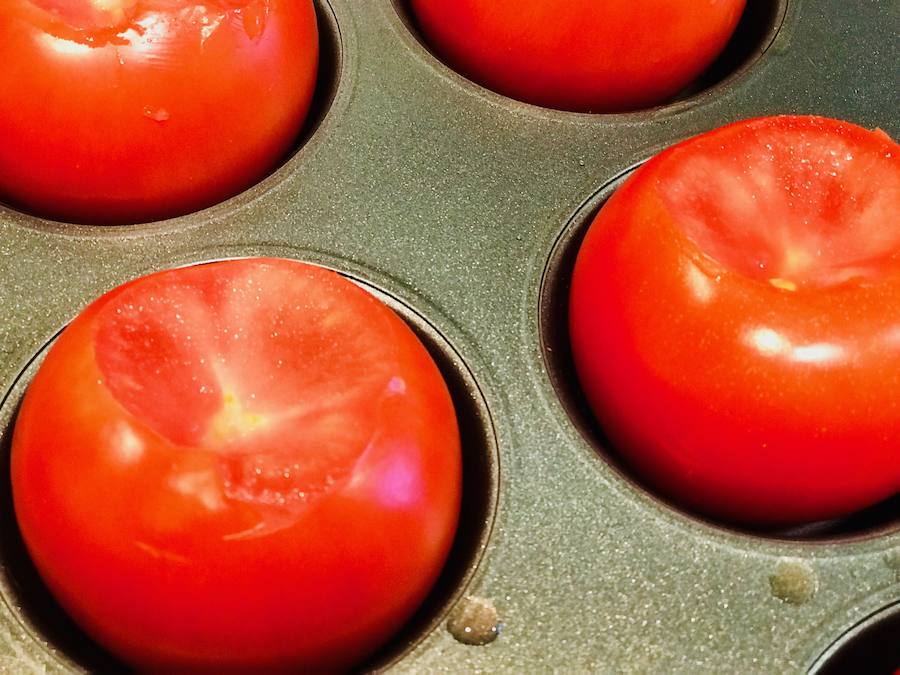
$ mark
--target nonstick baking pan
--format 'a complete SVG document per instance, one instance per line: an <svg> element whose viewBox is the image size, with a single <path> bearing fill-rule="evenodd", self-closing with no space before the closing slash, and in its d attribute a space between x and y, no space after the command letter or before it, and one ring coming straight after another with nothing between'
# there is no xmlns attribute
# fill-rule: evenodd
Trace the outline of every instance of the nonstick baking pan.
<svg viewBox="0 0 900 675"><path fill-rule="evenodd" d="M461 525L445 571L434 591L408 626L361 668L404 672L839 672L850 663L885 673L900 665L900 501L896 498L848 519L787 530L751 530L705 519L655 494L625 467L590 419L574 374L566 334L566 295L575 252L593 213L637 165L672 143L739 119L787 112L834 117L899 135L897 74L900 7L894 0L752 0L727 50L705 75L670 104L629 114L568 113L524 104L491 92L455 73L424 45L402 0L316 0L323 55L311 119L292 156L255 187L211 209L163 222L103 228L51 222L0 205L0 448L0 671L53 673L116 670L121 667L79 631L50 597L25 553L12 510L8 461L12 423L28 381L55 335L91 300L126 280L165 268L243 256L275 256L303 260L337 270L380 296L412 325L434 355L451 388L462 429L465 483Z"/></svg>

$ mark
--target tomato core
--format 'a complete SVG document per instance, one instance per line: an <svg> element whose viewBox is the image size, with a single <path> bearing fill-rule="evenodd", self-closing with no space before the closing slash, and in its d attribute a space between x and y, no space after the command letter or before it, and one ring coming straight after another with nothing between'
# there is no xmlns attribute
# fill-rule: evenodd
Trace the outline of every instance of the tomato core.
<svg viewBox="0 0 900 675"><path fill-rule="evenodd" d="M437 579L453 541L460 506L461 464L459 433L450 394L428 352L401 318L365 290L331 271L288 260L248 258L164 271L120 286L92 303L58 336L29 387L16 422L10 460L14 508L25 545L49 589L76 623L111 653L142 672L342 672L374 651L414 613Z"/></svg>
<svg viewBox="0 0 900 675"><path fill-rule="evenodd" d="M900 198L899 147L884 135L845 122L810 116L780 116L735 122L667 149L638 169L603 206L582 243L572 276L569 321L573 357L583 390L605 436L635 470L677 503L729 521L760 525L799 523L841 517L897 494L900 483L900 381L891 375L900 368L900 226L895 214Z"/></svg>
<svg viewBox="0 0 900 675"><path fill-rule="evenodd" d="M0 99L0 202L42 217L86 224L132 224L171 218L214 205L245 190L271 172L296 145L313 97L318 67L318 26L313 0L10 0L0 3L0 64L0 92L16 92Z"/></svg>
<svg viewBox="0 0 900 675"><path fill-rule="evenodd" d="M676 150L671 155L682 163L678 174L659 181L659 194L690 240L708 257L750 278L764 281L784 290L835 286L851 282L871 283L900 268L900 221L894 215L900 199L900 175L890 170L895 145L887 138L879 153L863 152L858 140L809 123L801 127L789 124L782 127L738 127L713 138L697 138L689 149ZM716 146L727 141L741 152L720 152ZM872 182L872 174L883 178Z"/></svg>
<svg viewBox="0 0 900 675"><path fill-rule="evenodd" d="M700 3L693 0L409 0L416 25L436 54L465 76L494 91L528 103L567 110L598 113L634 110L668 101L704 71L724 48L738 25L746 0L716 0Z"/></svg>

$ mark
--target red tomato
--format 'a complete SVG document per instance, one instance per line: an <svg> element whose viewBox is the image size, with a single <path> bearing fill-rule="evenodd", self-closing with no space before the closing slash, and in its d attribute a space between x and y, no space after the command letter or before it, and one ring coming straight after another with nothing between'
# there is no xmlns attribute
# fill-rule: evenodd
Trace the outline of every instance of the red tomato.
<svg viewBox="0 0 900 675"><path fill-rule="evenodd" d="M68 221L105 224L142 222L184 214L216 203L248 187L274 168L296 141L314 90L318 58L316 18L311 0L4 0L0 5L0 147L0 200L43 216Z"/></svg>
<svg viewBox="0 0 900 675"><path fill-rule="evenodd" d="M291 261L262 259L223 262L162 272L120 286L91 304L57 339L27 392L14 431L12 458L13 501L25 543L50 590L86 632L124 661L148 670L330 670L351 665L380 645L420 604L438 575L455 534L461 488L461 458L455 414L446 386L426 350L400 318L365 291L330 271Z"/></svg>
<svg viewBox="0 0 900 675"><path fill-rule="evenodd" d="M647 162L603 207L587 234L575 266L570 299L570 331L576 367L589 402L616 449L654 485L683 504L721 518L764 524L810 521L844 515L900 492L900 243L900 148L885 135L839 121L810 117L775 117L738 122L676 145Z"/></svg>
<svg viewBox="0 0 900 675"><path fill-rule="evenodd" d="M720 53L736 27L747 0L714 0L700 5L694 0L409 0L417 24L426 39L448 63L473 80L504 95L543 106L578 111L605 112L632 110L666 101L697 77Z"/></svg>

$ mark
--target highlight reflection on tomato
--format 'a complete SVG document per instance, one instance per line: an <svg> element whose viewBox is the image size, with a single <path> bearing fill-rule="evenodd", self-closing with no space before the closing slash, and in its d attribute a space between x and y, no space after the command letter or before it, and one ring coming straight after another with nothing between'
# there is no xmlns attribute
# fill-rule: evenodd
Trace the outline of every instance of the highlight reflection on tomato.
<svg viewBox="0 0 900 675"><path fill-rule="evenodd" d="M685 0L410 0L411 10L420 31L439 56L464 75L497 92L519 100L553 108L587 112L615 112L651 106L669 100L704 71L721 52L737 26L747 0L719 0L703 3Z"/></svg>
<svg viewBox="0 0 900 675"><path fill-rule="evenodd" d="M188 213L212 205L245 189L272 170L295 143L311 102L318 62L318 43L315 11L311 0L4 0L0 9L0 201L42 216L65 221L102 224L145 222Z"/></svg>
<svg viewBox="0 0 900 675"><path fill-rule="evenodd" d="M15 427L12 452L13 495L17 518L29 552L52 593L86 632L126 662L149 670L327 670L351 666L387 639L418 607L439 574L455 533L461 489L461 460L456 417L445 383L426 350L403 321L371 295L333 272L289 260L259 259L215 263L161 272L120 286L88 306L57 339L28 390Z"/></svg>
<svg viewBox="0 0 900 675"><path fill-rule="evenodd" d="M842 516L900 492L900 339L900 148L884 134L822 117L785 116L738 122L676 145L647 162L615 194L597 215L578 254L570 295L570 334L579 380L602 427L622 456L656 487L683 504L716 517L762 524L802 522Z"/></svg>

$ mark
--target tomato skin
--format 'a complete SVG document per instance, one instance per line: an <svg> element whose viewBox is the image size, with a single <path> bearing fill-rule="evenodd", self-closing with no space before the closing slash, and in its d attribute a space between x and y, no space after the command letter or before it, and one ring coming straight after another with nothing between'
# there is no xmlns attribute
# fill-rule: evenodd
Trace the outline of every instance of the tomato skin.
<svg viewBox="0 0 900 675"><path fill-rule="evenodd" d="M452 543L459 511L461 468L458 430L451 400L434 362L404 322L372 296L332 272L295 262L266 259L233 261L157 273L112 290L85 309L58 338L27 391L14 431L12 462L13 503L25 543L49 589L84 630L121 659L146 671L328 671L348 668L381 644L415 611L437 577ZM169 420L148 415L163 399L160 377L180 403ZM145 370L115 360L119 348L152 362ZM186 330L198 345L167 353L165 334L184 344ZM244 409L240 418L227 414L227 382ZM184 418L205 432L186 442L179 435ZM214 406L201 405L182 385L204 390ZM122 392L130 386L145 393L148 400L129 400ZM166 370L173 360L185 369L180 376ZM250 420L243 429L217 423Z"/></svg>
<svg viewBox="0 0 900 675"><path fill-rule="evenodd" d="M719 54L737 26L746 0L722 0L699 7L691 0L453 0L411 0L411 7L419 29L440 56L466 76L499 93L523 101L547 107L584 112L614 112L638 109L667 101L698 76Z"/></svg>
<svg viewBox="0 0 900 675"><path fill-rule="evenodd" d="M900 491L900 382L890 374L900 370L900 325L900 231L894 214L900 193L900 151L885 135L838 121L800 116L765 118L735 123L672 147L645 163L600 210L580 249L572 278L569 323L573 354L582 387L603 430L624 459L653 486L682 505L717 518L761 525L797 523L843 516Z"/></svg>
<svg viewBox="0 0 900 675"><path fill-rule="evenodd" d="M311 0L219 0L212 2L137 0L124 21L107 28L92 15L73 12L89 0L64 3L59 0L12 0L0 4L0 62L0 92L11 92L0 99L0 201L44 217L87 224L124 224L150 221L186 214L219 202L247 188L271 171L295 143L311 102L318 62L316 15ZM44 11L55 4L72 13Z"/></svg>

